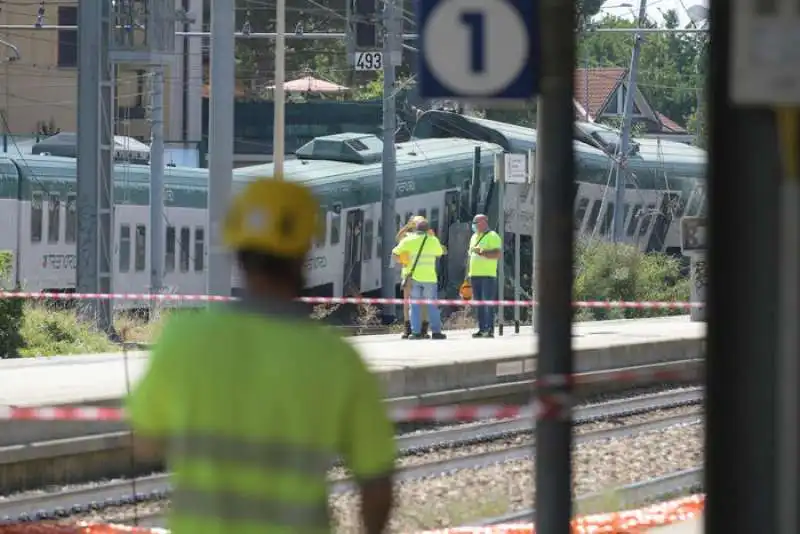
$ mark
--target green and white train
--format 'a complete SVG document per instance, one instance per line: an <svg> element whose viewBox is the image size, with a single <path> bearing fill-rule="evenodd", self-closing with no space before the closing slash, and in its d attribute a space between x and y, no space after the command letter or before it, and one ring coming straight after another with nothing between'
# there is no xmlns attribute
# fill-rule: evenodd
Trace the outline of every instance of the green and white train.
<svg viewBox="0 0 800 534"><path fill-rule="evenodd" d="M370 294L381 288L381 140L369 134L341 134L316 139L297 151L297 159L285 161L285 178L309 184L318 196L327 222L307 260L307 294L317 295ZM474 208L496 214L497 199L493 197L494 155L506 151L526 151L535 146L535 131L467 118L476 130L461 137L448 136L443 129L429 128L426 133L424 119L417 128L421 138L397 145L397 212L394 223L396 228L413 214L424 214L447 245L451 226L469 220ZM0 157L0 214L4 231L0 235L0 250L14 251L14 280L30 291L74 291L75 281L77 226L75 160L48 156ZM629 167L638 184L627 191L626 222L629 238L645 249L667 250L677 245L677 230L672 221L684 213L696 213L704 204L703 181L704 159L699 150L676 144L642 141L639 153L631 157ZM204 293L208 243L206 204L208 169L169 167L165 169L165 285L175 294ZM147 292L149 287L149 167L122 163L114 167L114 229L113 288L115 292ZM576 228L583 232L607 233L611 214L606 186L615 163L601 149L576 140L579 185L576 191ZM237 169L234 173L234 191L245 182L272 174L271 164ZM520 233L528 233L525 214L531 212L530 195L510 187L506 197L523 196L520 220L506 208L509 221L521 221ZM469 193L473 176L475 153L479 147L481 155L479 168L480 186L477 201L471 205ZM233 288L239 286L238 275L233 275Z"/></svg>

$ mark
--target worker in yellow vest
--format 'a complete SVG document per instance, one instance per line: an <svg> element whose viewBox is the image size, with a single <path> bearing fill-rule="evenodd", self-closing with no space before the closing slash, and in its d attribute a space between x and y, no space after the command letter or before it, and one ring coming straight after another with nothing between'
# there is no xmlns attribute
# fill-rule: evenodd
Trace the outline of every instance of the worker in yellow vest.
<svg viewBox="0 0 800 534"><path fill-rule="evenodd" d="M352 346L331 330L308 318L308 311L295 300L304 286L304 262L316 233L318 206L309 189L291 182L268 179L249 183L234 201L224 225L223 238L236 255L245 283L242 301L219 305L201 313L172 315L150 357L149 368L128 402L128 412L141 455L163 450L172 472L173 492L169 519L172 534L330 533L326 474L337 457L343 458L360 486L365 533L379 534L386 528L392 503L392 476L395 458L394 430L383 405L379 384Z"/></svg>
<svg viewBox="0 0 800 534"><path fill-rule="evenodd" d="M483 214L478 214L473 219L472 227L473 233L470 240L468 254L468 277L471 284L474 299L479 301L484 300L495 300L497 293L497 281L498 261L501 256L502 240L500 236L489 227L488 217ZM483 305L477 307L478 330L471 337L478 338L494 338L494 306Z"/></svg>
<svg viewBox="0 0 800 534"><path fill-rule="evenodd" d="M410 306L408 301L411 297L412 284L409 275L411 267L411 258L410 253L403 253L397 256L397 260L401 267L401 282L404 301L403 305L404 323L404 332L401 337L404 339L410 338L411 332ZM410 233L414 231L418 223L425 220L425 217L418 215L410 217L407 222L398 232L396 236L396 241L398 244ZM428 312L427 307L422 307L422 320L421 333L423 337L429 337L428 330L429 332Z"/></svg>
<svg viewBox="0 0 800 534"><path fill-rule="evenodd" d="M397 260L403 255L408 255L410 262L407 278L411 279L411 299L437 299L438 295L437 259L444 254L445 250L434 233L430 229L427 222L424 218L417 221L414 232L410 233L393 249L392 253ZM446 335L442 331L441 317L438 307L434 304L427 304L429 320L433 339L446 339ZM421 310L423 306L417 303L412 303L410 309L411 331L410 339L424 339L422 332Z"/></svg>

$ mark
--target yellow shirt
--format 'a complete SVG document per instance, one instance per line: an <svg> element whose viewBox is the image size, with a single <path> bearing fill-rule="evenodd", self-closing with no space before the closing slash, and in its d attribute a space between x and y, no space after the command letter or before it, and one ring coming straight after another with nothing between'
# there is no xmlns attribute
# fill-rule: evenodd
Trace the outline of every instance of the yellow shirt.
<svg viewBox="0 0 800 534"><path fill-rule="evenodd" d="M401 256L408 253L409 261L407 268L409 272L413 267L412 279L418 282L427 283L434 283L438 281L436 269L436 259L443 255L444 251L438 238L434 235L423 233L413 233L406 236L392 251L393 255ZM419 260L416 259L419 253ZM417 262L414 268L415 261Z"/></svg>
<svg viewBox="0 0 800 534"><path fill-rule="evenodd" d="M468 252L469 258L468 277L497 277L497 271L498 259L485 258L472 251L476 247L483 251L494 251L502 249L502 241L499 235L495 232L490 230L484 234L475 232L471 238Z"/></svg>

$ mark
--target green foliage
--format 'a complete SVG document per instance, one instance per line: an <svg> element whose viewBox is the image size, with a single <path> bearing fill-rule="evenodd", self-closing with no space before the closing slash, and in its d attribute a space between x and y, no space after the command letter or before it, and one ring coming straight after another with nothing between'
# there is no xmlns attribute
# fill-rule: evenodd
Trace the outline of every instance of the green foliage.
<svg viewBox="0 0 800 534"><path fill-rule="evenodd" d="M22 344L22 339L20 335L20 329L23 313L23 301L19 299L0 299L0 358L9 358L16 357ZM9 278L13 269L13 253L6 251L0 251L0 288L8 288Z"/></svg>
<svg viewBox="0 0 800 534"><path fill-rule="evenodd" d="M622 244L616 244L599 241L582 241L577 245L574 288L574 300L591 301L688 301L690 296L690 281L681 275L681 265L679 261L667 255L656 253L644 254L634 247ZM680 310L661 311L656 310L620 309L611 310L599 309L580 310L575 320L594 320L649 317L670 314L681 314Z"/></svg>
<svg viewBox="0 0 800 534"><path fill-rule="evenodd" d="M27 303L24 307L24 315L20 329L24 345L19 352L21 356L46 356L111 352L118 350L117 346L110 341L105 334L97 331L89 324L81 320L74 310L60 310L33 303Z"/></svg>

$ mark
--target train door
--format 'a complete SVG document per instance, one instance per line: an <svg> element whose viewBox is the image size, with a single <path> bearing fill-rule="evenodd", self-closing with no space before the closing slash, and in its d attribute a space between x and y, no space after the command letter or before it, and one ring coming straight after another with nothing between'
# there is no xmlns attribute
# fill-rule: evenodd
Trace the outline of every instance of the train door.
<svg viewBox="0 0 800 534"><path fill-rule="evenodd" d="M361 286L362 258L362 250L364 215L364 210L356 209L348 212L346 217L345 234L345 253L343 287L343 295L360 294Z"/></svg>
<svg viewBox="0 0 800 534"><path fill-rule="evenodd" d="M667 234L673 221L679 220L681 207L680 199L681 195L676 193L664 193L657 214L653 214L655 218L648 243L648 251L653 250L661 252L665 251L667 239Z"/></svg>
<svg viewBox="0 0 800 534"><path fill-rule="evenodd" d="M459 209L460 193L457 191L446 191L444 199L444 211L441 224L441 235L442 243L447 245L449 240L449 234L450 226L459 221Z"/></svg>

